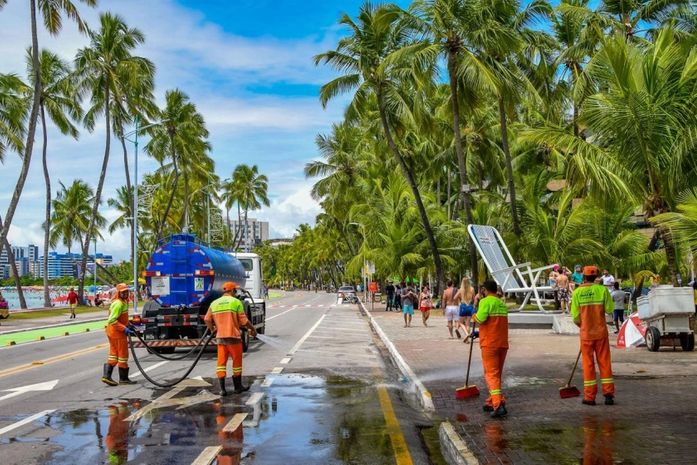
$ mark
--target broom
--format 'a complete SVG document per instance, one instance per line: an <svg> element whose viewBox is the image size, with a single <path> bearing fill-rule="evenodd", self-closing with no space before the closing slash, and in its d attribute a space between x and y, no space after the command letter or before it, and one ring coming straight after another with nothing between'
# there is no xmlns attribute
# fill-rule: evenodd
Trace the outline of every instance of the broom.
<svg viewBox="0 0 697 465"><path fill-rule="evenodd" d="M571 386L571 382L578 364L581 355L581 351L579 348L579 352L568 381L566 386L560 388L559 391L560 397L563 399L580 396L580 392L578 388L574 386Z"/></svg>
<svg viewBox="0 0 697 465"><path fill-rule="evenodd" d="M474 343L474 337L472 337L472 341L470 343L470 348L468 361L466 375L466 380L464 386L456 389L456 399L459 400L476 397L480 394L479 390L476 385L468 385L469 380L470 370L471 364L472 354ZM475 324L473 324L472 329L472 335L474 335Z"/></svg>

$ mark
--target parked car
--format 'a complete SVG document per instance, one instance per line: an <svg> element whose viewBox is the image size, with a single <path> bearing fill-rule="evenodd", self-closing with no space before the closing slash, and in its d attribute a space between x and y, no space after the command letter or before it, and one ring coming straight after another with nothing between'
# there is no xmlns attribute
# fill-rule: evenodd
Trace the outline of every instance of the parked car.
<svg viewBox="0 0 697 465"><path fill-rule="evenodd" d="M342 303L356 303L357 301L356 291L355 287L351 286L343 286L338 289L337 294L337 300L340 299Z"/></svg>

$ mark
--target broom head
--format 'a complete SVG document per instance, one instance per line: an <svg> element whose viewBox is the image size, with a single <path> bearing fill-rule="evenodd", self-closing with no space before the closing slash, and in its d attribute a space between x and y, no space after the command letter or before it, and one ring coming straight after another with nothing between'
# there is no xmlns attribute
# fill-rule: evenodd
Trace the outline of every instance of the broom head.
<svg viewBox="0 0 697 465"><path fill-rule="evenodd" d="M476 385L468 385L456 389L456 399L459 400L476 397L480 394L479 390Z"/></svg>
<svg viewBox="0 0 697 465"><path fill-rule="evenodd" d="M559 389L559 392L561 399L565 399L580 396L581 393L577 387L568 385Z"/></svg>

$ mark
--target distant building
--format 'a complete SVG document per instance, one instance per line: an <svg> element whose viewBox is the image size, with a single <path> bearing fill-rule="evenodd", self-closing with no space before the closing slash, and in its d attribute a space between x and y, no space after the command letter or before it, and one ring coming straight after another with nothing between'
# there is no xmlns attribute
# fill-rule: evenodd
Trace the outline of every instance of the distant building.
<svg viewBox="0 0 697 465"><path fill-rule="evenodd" d="M247 228L245 232L245 221L240 221L234 220L230 222L230 229L233 237L240 241L240 249L244 252L251 252L256 246L269 239L269 223L265 221L260 221L254 218L247 218Z"/></svg>
<svg viewBox="0 0 697 465"><path fill-rule="evenodd" d="M53 279L68 276L78 277L78 268L81 263L82 255L74 253L66 254L60 254L54 251L49 253L48 258L48 278ZM99 253L96 255L98 264L105 265L113 264L113 256ZM90 255L87 264L87 270L90 275L94 267L94 255ZM42 255L38 262L38 272L37 276L43 278L43 264L44 258Z"/></svg>
<svg viewBox="0 0 697 465"><path fill-rule="evenodd" d="M30 275L34 266L34 264L38 258L38 246L31 244L25 247L15 246L11 246L11 249L14 256L17 272L20 277ZM8 257L7 250L3 247L0 253L0 275L4 280L12 276L12 268Z"/></svg>

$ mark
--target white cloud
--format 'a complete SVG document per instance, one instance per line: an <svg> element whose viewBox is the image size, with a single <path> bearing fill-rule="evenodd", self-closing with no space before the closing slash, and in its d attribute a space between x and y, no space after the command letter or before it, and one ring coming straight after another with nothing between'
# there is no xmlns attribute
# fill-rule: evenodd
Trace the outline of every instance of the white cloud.
<svg viewBox="0 0 697 465"><path fill-rule="evenodd" d="M257 218L266 221L270 222L270 234L271 238L289 238L294 235L298 225L303 223L314 224L316 215L321 211L320 205L310 196L311 182L298 182L300 183L286 185L281 188L277 199L273 200L270 207L261 210L252 214Z"/></svg>

